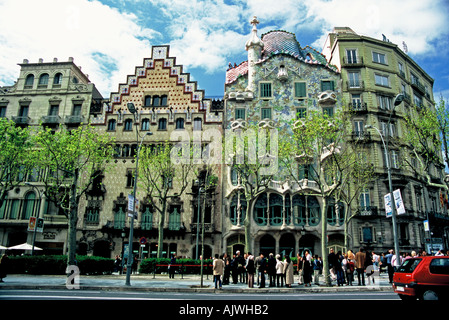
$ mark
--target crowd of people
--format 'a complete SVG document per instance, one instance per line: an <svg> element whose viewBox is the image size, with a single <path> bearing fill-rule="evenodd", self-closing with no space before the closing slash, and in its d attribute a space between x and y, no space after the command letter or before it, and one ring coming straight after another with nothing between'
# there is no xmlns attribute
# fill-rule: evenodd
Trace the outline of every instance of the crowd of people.
<svg viewBox="0 0 449 320"><path fill-rule="evenodd" d="M266 258L262 252L255 256L249 252L244 254L238 251L231 257L226 254L220 256L216 253L213 263L213 271L215 287L220 288L224 285L243 283L248 284L248 287L253 288L256 284L259 288L272 287L291 287L294 282L295 265L290 256L270 253ZM307 249L302 256L297 256L296 270L300 276L298 283L307 286L311 286L312 278L318 283L318 278L322 271L322 262L319 256L312 257Z"/></svg>
<svg viewBox="0 0 449 320"><path fill-rule="evenodd" d="M216 254L213 260L213 271L215 288L221 289L223 285L246 283L250 289L256 285L260 288L271 287L291 287L294 282L294 271L296 270L298 277L298 284L307 287L313 285L320 285L320 277L323 273L323 262L321 257L317 255L312 256L309 251L305 250L303 255L297 254L296 264L294 264L290 256L270 253L266 258L262 252L256 257L249 252L244 254L238 251L231 257L226 254L220 256ZM366 285L365 281L375 283L375 275L387 271L390 284L393 280L393 275L397 267L401 265L404 260L412 257L428 255L425 251L405 253L401 253L399 262L392 248L387 252L378 254L374 252L361 248L356 252L349 250L343 254L341 251L335 252L333 248L328 255L329 270L331 281L335 281L338 286L355 285L355 275L357 279L357 285L362 286ZM435 255L444 255L441 249Z"/></svg>

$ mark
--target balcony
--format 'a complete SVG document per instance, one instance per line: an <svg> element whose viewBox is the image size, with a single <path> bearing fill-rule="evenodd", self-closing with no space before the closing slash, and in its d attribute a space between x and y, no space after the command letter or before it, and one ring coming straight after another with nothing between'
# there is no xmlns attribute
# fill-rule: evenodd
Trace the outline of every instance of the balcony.
<svg viewBox="0 0 449 320"><path fill-rule="evenodd" d="M27 116L13 116L12 119L17 125L28 125L30 122L30 118Z"/></svg>
<svg viewBox="0 0 449 320"><path fill-rule="evenodd" d="M412 87L416 89L422 93L423 94L427 93L426 92L425 87L417 78L413 77L412 76L411 83Z"/></svg>
<svg viewBox="0 0 449 320"><path fill-rule="evenodd" d="M71 125L70 124L74 125L83 123L84 121L84 117L81 115L70 115L65 117L65 124Z"/></svg>
<svg viewBox="0 0 449 320"><path fill-rule="evenodd" d="M357 208L357 216L360 217L372 218L378 216L378 208L373 206L361 206Z"/></svg>
<svg viewBox="0 0 449 320"><path fill-rule="evenodd" d="M351 139L354 140L363 141L367 141L371 140L371 134L370 132L360 131L353 131L351 135Z"/></svg>
<svg viewBox="0 0 449 320"><path fill-rule="evenodd" d="M360 80L354 81L350 80L352 81L346 81L346 87L348 91L357 91L364 90L365 86L364 81Z"/></svg>
<svg viewBox="0 0 449 320"><path fill-rule="evenodd" d="M368 110L367 103L364 103L360 102L358 103L350 103L349 106L350 109L356 112L366 112Z"/></svg>
<svg viewBox="0 0 449 320"><path fill-rule="evenodd" d="M42 116L42 123L45 124L49 125L53 124L57 125L58 124L61 122L61 117L56 115L50 115L48 116Z"/></svg>
<svg viewBox="0 0 449 320"><path fill-rule="evenodd" d="M355 57L351 57L345 56L343 59L342 66L345 67L360 67L364 65L363 57L358 57L360 56Z"/></svg>

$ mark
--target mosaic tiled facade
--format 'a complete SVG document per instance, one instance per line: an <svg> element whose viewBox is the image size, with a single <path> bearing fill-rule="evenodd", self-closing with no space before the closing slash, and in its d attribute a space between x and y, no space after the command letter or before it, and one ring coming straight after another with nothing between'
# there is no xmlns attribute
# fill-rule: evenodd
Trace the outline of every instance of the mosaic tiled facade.
<svg viewBox="0 0 449 320"><path fill-rule="evenodd" d="M292 125L300 115L314 110L318 111L326 109L333 112L341 106L341 87L340 74L334 66L330 66L323 55L309 47L302 48L293 34L283 31L272 31L257 37L257 22L255 18L251 21L253 29L246 46L248 53L248 61L228 69L225 88L226 116L224 127L229 130L240 127L242 123L266 124L280 130L280 139L284 139L292 134ZM320 224L308 217L308 223L295 223L295 218L287 218L287 212L297 214L301 199L299 188L285 182L285 177L279 177L278 181L273 181L268 191L260 196L250 206L249 211L251 227L251 247L254 252L294 254L307 248L320 253ZM224 181L225 222L223 239L225 248L229 253L243 247L245 240L244 228L238 217L237 207L243 203L247 205L238 191L240 187L238 180L232 176L231 167L227 165L227 177ZM341 227L330 228L330 237L342 231ZM321 199L314 197L309 202L319 205ZM258 217L262 209L263 218Z"/></svg>

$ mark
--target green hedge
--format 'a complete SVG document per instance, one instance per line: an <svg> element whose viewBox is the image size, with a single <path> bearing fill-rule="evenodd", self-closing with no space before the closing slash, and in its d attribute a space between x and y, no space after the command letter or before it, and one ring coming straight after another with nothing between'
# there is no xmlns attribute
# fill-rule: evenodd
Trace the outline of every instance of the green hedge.
<svg viewBox="0 0 449 320"><path fill-rule="evenodd" d="M67 261L67 256L61 255L54 255L48 256L42 255L44 256L10 256L10 269L9 273L14 274L54 275L62 275L66 273ZM114 260L106 258L91 256L77 256L76 258L80 273L84 275L91 274L111 274L114 268Z"/></svg>
<svg viewBox="0 0 449 320"><path fill-rule="evenodd" d="M150 274L154 273L158 274L168 272L168 267L166 266L170 263L170 259L166 258L149 258L142 261L139 269L139 273L145 273ZM175 269L177 273L188 274L200 274L201 264L201 260L189 259L176 259L176 265L182 265L180 266L176 266ZM212 259L208 259L204 260L203 271L204 274L212 274Z"/></svg>

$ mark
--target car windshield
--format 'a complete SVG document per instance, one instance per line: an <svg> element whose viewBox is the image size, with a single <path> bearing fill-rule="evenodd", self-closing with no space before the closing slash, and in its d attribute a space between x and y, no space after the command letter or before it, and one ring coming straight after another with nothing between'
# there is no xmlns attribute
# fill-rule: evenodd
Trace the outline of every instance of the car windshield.
<svg viewBox="0 0 449 320"><path fill-rule="evenodd" d="M412 273L414 270L422 260L423 259L406 259L402 264L397 270L396 272L408 273Z"/></svg>

